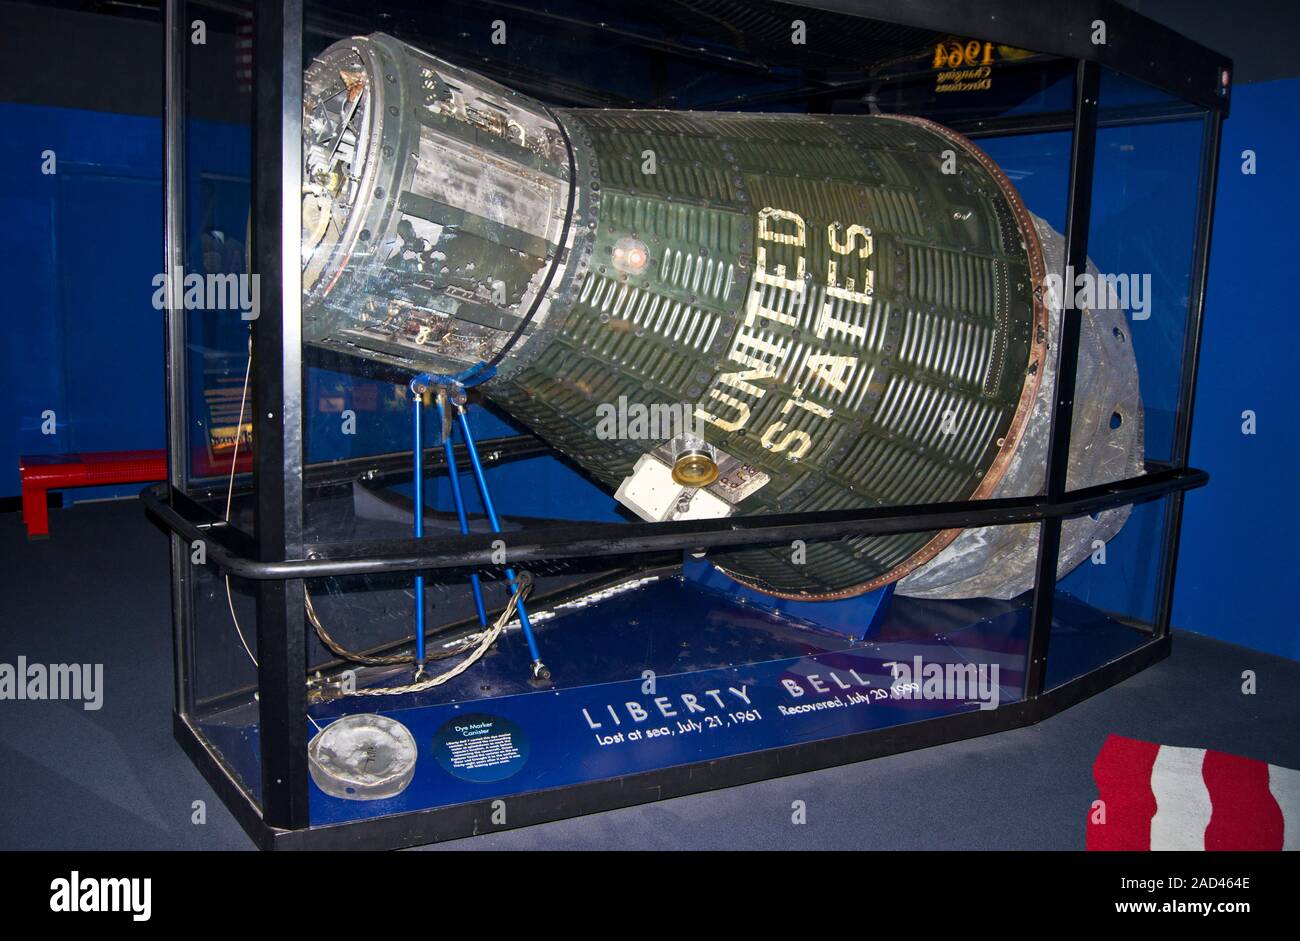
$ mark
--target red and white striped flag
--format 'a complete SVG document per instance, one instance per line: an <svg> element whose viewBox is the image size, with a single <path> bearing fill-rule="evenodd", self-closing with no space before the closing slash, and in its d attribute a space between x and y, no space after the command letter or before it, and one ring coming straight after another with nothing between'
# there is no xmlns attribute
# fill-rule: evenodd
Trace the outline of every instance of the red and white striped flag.
<svg viewBox="0 0 1300 941"><path fill-rule="evenodd" d="M1106 740L1092 768L1100 799L1089 812L1086 837L1088 850L1300 850L1300 771L1213 750L1164 746L1113 735Z"/></svg>

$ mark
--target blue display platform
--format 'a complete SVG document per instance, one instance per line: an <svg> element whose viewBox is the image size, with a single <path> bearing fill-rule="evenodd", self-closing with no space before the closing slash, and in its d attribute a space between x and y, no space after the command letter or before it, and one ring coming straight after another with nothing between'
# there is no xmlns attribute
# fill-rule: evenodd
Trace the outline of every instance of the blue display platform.
<svg viewBox="0 0 1300 941"><path fill-rule="evenodd" d="M660 577L587 604L535 617L539 643L554 677L554 688L538 690L527 685L529 654L517 629L506 633L482 661L437 690L399 696L346 698L313 705L310 713L321 728L345 713L378 712L403 723L417 740L419 754L413 780L401 794L379 802L331 798L311 783L311 823L321 825L490 799L819 740L1015 702L1021 698L1029 624L1029 595L1012 600L923 601L896 596L876 628L863 640L748 603L742 596L724 596L678 574ZM1135 648L1149 638L1101 612L1059 593L1047 682L1050 688ZM259 790L256 704L251 702L202 718L199 728L240 778ZM407 667L382 677L368 672L366 682L387 686L410 681Z"/></svg>

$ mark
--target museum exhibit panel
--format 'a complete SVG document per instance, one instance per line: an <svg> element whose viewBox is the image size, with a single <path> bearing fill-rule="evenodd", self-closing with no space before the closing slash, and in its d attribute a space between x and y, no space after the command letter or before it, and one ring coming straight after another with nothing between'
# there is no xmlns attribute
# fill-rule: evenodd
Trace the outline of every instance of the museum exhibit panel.
<svg viewBox="0 0 1300 941"><path fill-rule="evenodd" d="M148 511L172 532L177 740L261 847L395 847L465 836L838 764L1034 723L1166 657L1183 494L1208 480L1187 462L1220 126L1229 104L1230 62L1109 1L1067 3L1071 21L1045 25L996 2L974 14L958 4L689 2L632 9L598 1L530 11L500 3L392 3L373 13L333 1L167 5L165 148L169 482L145 489ZM234 60L190 41L190 23L207 16L239 36ZM198 88L229 102L222 121L188 113ZM187 153L228 170L191 172Z"/></svg>

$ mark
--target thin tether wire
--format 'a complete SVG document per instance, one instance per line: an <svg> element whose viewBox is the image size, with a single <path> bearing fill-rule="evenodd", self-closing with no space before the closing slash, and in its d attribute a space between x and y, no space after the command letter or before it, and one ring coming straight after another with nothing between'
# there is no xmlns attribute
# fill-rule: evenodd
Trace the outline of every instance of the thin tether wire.
<svg viewBox="0 0 1300 941"><path fill-rule="evenodd" d="M371 688L346 693L358 696L391 695L424 690L441 685L463 672L484 655L507 625L523 597L531 586L531 579L521 577L505 608L492 627L480 634L472 635L456 648L435 653L428 659L447 659L471 649L477 639L478 645L464 661L442 674L404 686ZM371 656L349 650L331 636L317 613L309 590L304 586L305 613L322 643L339 657L365 665L383 666L414 662L414 655ZM234 482L251 375L252 345L250 336L249 352L241 395L240 409L228 481L225 521L229 523L232 514ZM234 608L229 574L224 574L227 602L233 625L242 646L255 668L258 662L248 643ZM308 718L319 731L321 727L309 714Z"/></svg>
<svg viewBox="0 0 1300 941"><path fill-rule="evenodd" d="M249 352L241 396L239 418L236 426L235 441L229 476L227 499L225 510L225 522L229 524L232 510L233 492L240 441L242 436L247 395L250 382L252 354L252 343L250 335L249 344ZM245 637L234 609L231 585L229 573L225 573L224 577L226 597L233 624L242 646L254 666L258 667L258 662Z"/></svg>
<svg viewBox="0 0 1300 941"><path fill-rule="evenodd" d="M393 695L419 692L439 686L458 676L479 660L489 650L505 628L531 585L531 579L520 578L506 606L491 627L477 635L471 635L470 643L477 639L477 645L469 655L455 666L441 674L410 684L391 687L375 687L345 691L344 696L370 696Z"/></svg>

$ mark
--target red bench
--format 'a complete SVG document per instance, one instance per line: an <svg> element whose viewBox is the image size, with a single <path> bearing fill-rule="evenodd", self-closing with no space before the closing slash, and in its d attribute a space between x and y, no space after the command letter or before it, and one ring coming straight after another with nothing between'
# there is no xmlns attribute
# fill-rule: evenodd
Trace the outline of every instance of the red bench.
<svg viewBox="0 0 1300 941"><path fill-rule="evenodd" d="M65 488L159 481L166 479L166 451L152 450L26 456L20 457L20 472L23 518L29 539L49 536L47 491Z"/></svg>

